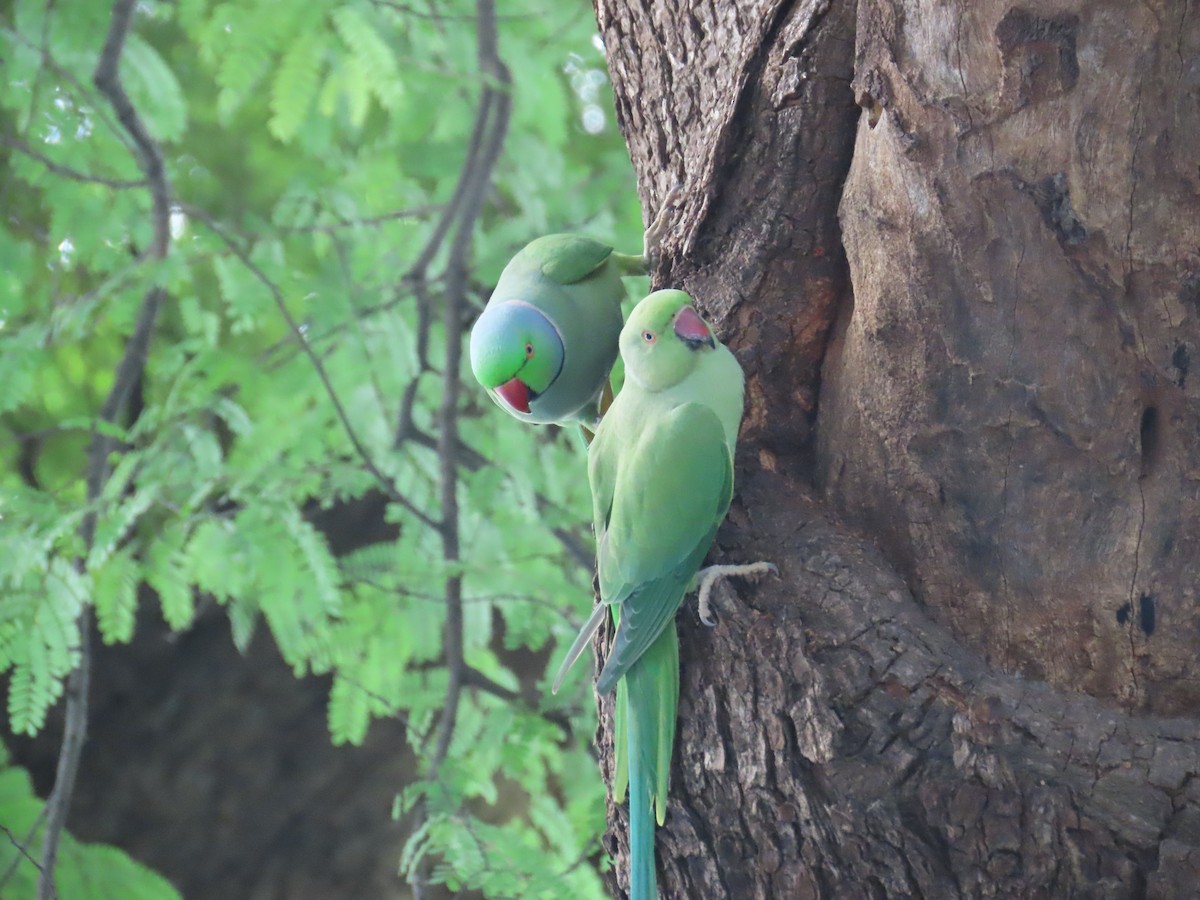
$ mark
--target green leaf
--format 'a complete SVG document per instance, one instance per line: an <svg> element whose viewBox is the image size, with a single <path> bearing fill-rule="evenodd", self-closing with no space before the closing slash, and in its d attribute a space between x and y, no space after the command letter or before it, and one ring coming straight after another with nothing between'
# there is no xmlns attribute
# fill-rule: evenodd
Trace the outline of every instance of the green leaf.
<svg viewBox="0 0 1200 900"><path fill-rule="evenodd" d="M187 576L184 557L178 546L166 539L152 543L144 575L148 584L159 596L164 620L172 630L181 630L190 625L195 611L192 587Z"/></svg>
<svg viewBox="0 0 1200 900"><path fill-rule="evenodd" d="M102 844L83 844L64 832L54 876L58 895L83 900L178 900L180 895L166 880L131 858L123 850ZM36 892L38 871L35 863L26 854L37 852L44 803L35 795L29 775L22 769L11 765L0 745L0 822L8 832L6 840L0 841L0 871L4 872L5 897L33 897ZM25 854L17 845L19 841L25 845Z"/></svg>
<svg viewBox="0 0 1200 900"><path fill-rule="evenodd" d="M45 358L42 345L46 328L39 324L25 326L0 340L0 385L4 386L0 393L0 413L18 408L35 385L35 373L38 366ZM0 306L0 320L5 318L3 308Z"/></svg>
<svg viewBox="0 0 1200 900"><path fill-rule="evenodd" d="M6 640L6 655L13 668L9 688L8 712L11 726L16 733L35 734L42 726L48 709L62 693L62 680L77 664L79 656L78 618L90 585L69 563L58 559L52 561L43 581L12 593L8 599L4 620L24 630L24 641Z"/></svg>
<svg viewBox="0 0 1200 900"><path fill-rule="evenodd" d="M272 297L267 287L238 258L220 257L214 260L214 269L235 330L244 331L251 330L258 326L264 316L274 314L275 309Z"/></svg>
<svg viewBox="0 0 1200 900"><path fill-rule="evenodd" d="M132 858L121 849L103 844L81 844L72 840L65 843L62 850L62 863L55 873L59 896L91 900L108 900L119 897L123 900L178 900L182 896L167 880Z"/></svg>
<svg viewBox="0 0 1200 900"><path fill-rule="evenodd" d="M38 156L7 148L0 244L0 672L8 676L9 727L37 731L79 657L78 619L90 603L103 640L118 644L133 635L141 584L154 591L170 628L187 629L200 608L228 618L230 639L245 654L276 647L295 672L328 674L330 739L360 742L378 716L402 717L415 770L427 772L447 693L445 580L454 571L464 575L465 646L471 666L523 694L546 680L538 661L572 636L589 603L588 573L563 556L554 528L586 536L589 505L584 456L552 431L528 428L494 408L463 364L457 432L492 465L457 470L461 563L446 564L441 533L386 496L362 454L409 500L437 515L443 475L437 451L447 344L440 311L447 277L445 252L428 263L420 290L407 278L457 188L483 86L469 1L446 0L431 19L365 0L314 0L285 7L276 0L192 0L140 6L121 70L134 106L160 147L175 210L168 260L154 265L146 256L154 232L149 192L90 179L140 179L139 157L119 119L88 83L112 12L108 4L15 0L0 33L0 117ZM537 716L468 690L463 697L449 761L405 797L427 797L433 816L405 856L434 862L433 877L479 897L602 897L591 858L604 825L603 786L582 742L565 742ZM513 251L540 232L582 230L625 251L639 246L641 212L626 151L615 128L590 136L578 126L584 102L610 103L606 85L586 93L581 77L604 67L586 8L515 0L501 23L500 52L514 74L510 128L470 237L470 301L479 306ZM150 337L144 372L113 425L95 425L149 288L169 290ZM137 875L118 860L67 842L60 860L67 890L137 898ZM85 461L94 428L113 441L112 472L93 501ZM595 730L584 678L559 702L581 735ZM395 446L400 404L414 378L411 437ZM95 514L94 546L84 548L80 524ZM294 328L275 303L272 287L285 299ZM22 896L17 875L0 893Z"/></svg>
<svg viewBox="0 0 1200 900"><path fill-rule="evenodd" d="M130 34L127 39L121 59L121 77L132 102L139 109L148 129L157 140L171 142L181 139L187 127L187 107L182 88L171 69L155 49L136 34Z"/></svg>
<svg viewBox="0 0 1200 900"><path fill-rule="evenodd" d="M361 95L363 86L375 95L386 110L396 109L403 97L404 90L399 68L393 51L359 6L347 4L334 11L332 17L336 30L350 53L354 84L348 87L349 93ZM352 114L352 120L361 125L361 116Z"/></svg>
<svg viewBox="0 0 1200 900"><path fill-rule="evenodd" d="M92 571L101 567L120 541L125 537L137 521L156 500L156 492L150 488L130 493L114 510L98 516L92 549L87 558L87 568Z"/></svg>
<svg viewBox="0 0 1200 900"><path fill-rule="evenodd" d="M132 639L135 623L139 577L139 566L127 549L110 556L93 574L94 601L97 622L102 638L106 644L127 643Z"/></svg>
<svg viewBox="0 0 1200 900"><path fill-rule="evenodd" d="M370 707L368 695L363 688L352 683L344 677L337 677L334 681L331 691L328 712L328 725L333 742L338 745L346 743L359 745L365 737L370 718Z"/></svg>
<svg viewBox="0 0 1200 900"><path fill-rule="evenodd" d="M308 114L316 94L324 61L327 44L326 35L317 29L301 34L285 53L281 61L272 86L271 99L272 116L268 123L269 130L277 139L286 144L295 137Z"/></svg>

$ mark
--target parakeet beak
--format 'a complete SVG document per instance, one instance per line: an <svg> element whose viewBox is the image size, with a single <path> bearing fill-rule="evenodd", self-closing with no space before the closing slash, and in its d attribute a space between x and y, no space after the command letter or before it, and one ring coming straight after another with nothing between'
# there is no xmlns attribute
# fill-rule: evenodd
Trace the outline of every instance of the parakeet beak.
<svg viewBox="0 0 1200 900"><path fill-rule="evenodd" d="M515 377L494 389L496 393L508 406L521 413L530 413L529 401L531 393L528 386Z"/></svg>
<svg viewBox="0 0 1200 900"><path fill-rule="evenodd" d="M715 341L711 332L707 325L692 307L684 306L676 315L674 322L674 332L690 349L695 350L705 344L711 349L715 348Z"/></svg>

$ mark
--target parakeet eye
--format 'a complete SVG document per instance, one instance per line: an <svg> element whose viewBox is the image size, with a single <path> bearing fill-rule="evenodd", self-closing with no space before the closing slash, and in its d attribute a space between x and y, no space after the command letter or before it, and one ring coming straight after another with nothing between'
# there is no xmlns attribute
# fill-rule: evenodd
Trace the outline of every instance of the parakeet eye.
<svg viewBox="0 0 1200 900"><path fill-rule="evenodd" d="M527 342L525 345L525 350L526 358L532 358L534 354L534 348L531 342Z"/></svg>
<svg viewBox="0 0 1200 900"><path fill-rule="evenodd" d="M651 344L655 342L656 338L656 334L649 330L647 330L642 333L642 337L644 341Z"/></svg>

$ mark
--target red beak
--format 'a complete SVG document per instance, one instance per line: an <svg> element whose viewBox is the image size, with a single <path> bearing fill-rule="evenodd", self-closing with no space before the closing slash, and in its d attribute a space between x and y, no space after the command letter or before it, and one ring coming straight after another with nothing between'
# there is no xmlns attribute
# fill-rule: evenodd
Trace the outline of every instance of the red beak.
<svg viewBox="0 0 1200 900"><path fill-rule="evenodd" d="M715 341L708 326L692 307L686 305L677 313L674 323L674 330L677 336L692 349L697 349L700 345L704 344L711 348L715 348Z"/></svg>
<svg viewBox="0 0 1200 900"><path fill-rule="evenodd" d="M506 403L515 410L522 413L530 414L529 397L529 387L515 377L495 389L498 396Z"/></svg>

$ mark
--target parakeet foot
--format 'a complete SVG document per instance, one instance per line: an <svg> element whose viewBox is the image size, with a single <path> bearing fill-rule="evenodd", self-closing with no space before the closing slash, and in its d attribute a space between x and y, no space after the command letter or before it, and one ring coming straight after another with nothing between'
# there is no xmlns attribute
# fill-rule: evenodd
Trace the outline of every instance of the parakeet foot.
<svg viewBox="0 0 1200 900"><path fill-rule="evenodd" d="M728 577L739 577L758 578L768 573L778 575L778 568L770 562L761 561L752 564L734 565L712 565L699 571L693 581L693 587L699 589L698 604L699 619L707 626L714 627L717 623L711 616L710 596L712 589L718 581Z"/></svg>
<svg viewBox="0 0 1200 900"><path fill-rule="evenodd" d="M683 196L682 183L676 183L666 194L653 220L644 233L643 256L647 270L651 270L655 264L660 242L670 219L670 214L678 205L678 201Z"/></svg>

